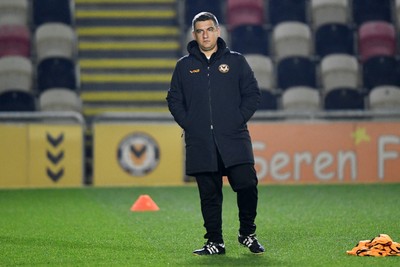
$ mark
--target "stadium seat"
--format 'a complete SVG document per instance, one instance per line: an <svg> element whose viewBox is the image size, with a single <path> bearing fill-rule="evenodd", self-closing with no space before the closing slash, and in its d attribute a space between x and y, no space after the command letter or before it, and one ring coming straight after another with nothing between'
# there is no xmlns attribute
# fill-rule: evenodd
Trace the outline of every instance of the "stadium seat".
<svg viewBox="0 0 400 267"><path fill-rule="evenodd" d="M245 57L251 67L258 82L260 89L269 90L270 90L275 87L274 86L274 78L273 65L272 61L269 57L259 54L244 54Z"/></svg>
<svg viewBox="0 0 400 267"><path fill-rule="evenodd" d="M226 43L229 48L231 44L230 39L230 35L228 31L226 26L221 24L219 25L220 31L220 37L223 38ZM192 35L191 38L192 39L193 39Z"/></svg>
<svg viewBox="0 0 400 267"><path fill-rule="evenodd" d="M361 91L353 88L336 88L331 90L326 94L324 96L324 109L327 110L364 110L365 108L364 97Z"/></svg>
<svg viewBox="0 0 400 267"><path fill-rule="evenodd" d="M265 15L264 0L249 0L245 1L241 0L226 0L226 14L228 22L227 23L229 29L231 30L238 26L243 25L264 25L264 13Z"/></svg>
<svg viewBox="0 0 400 267"><path fill-rule="evenodd" d="M383 85L389 85L400 86L400 79L399 64L395 57L391 56L376 56L368 59L362 65L362 75L363 87L370 91L372 88Z"/></svg>
<svg viewBox="0 0 400 267"><path fill-rule="evenodd" d="M39 97L39 109L42 111L71 111L82 112L82 101L79 96L77 92L73 91L68 88L49 88L49 89L41 93Z"/></svg>
<svg viewBox="0 0 400 267"><path fill-rule="evenodd" d="M394 26L390 23L383 21L373 21L364 23L359 27L358 34L358 49L360 56L361 60L364 61L371 57L379 55L383 55L394 56L396 53L396 32Z"/></svg>
<svg viewBox="0 0 400 267"><path fill-rule="evenodd" d="M19 56L6 56L1 58L0 59L0 92L11 89L16 89L26 91L31 91L32 89L33 71L33 67L31 62L28 58Z"/></svg>
<svg viewBox="0 0 400 267"><path fill-rule="evenodd" d="M58 22L67 24L72 26L73 20L73 1L69 0L32 0L32 17L34 25L37 27L44 23L51 22Z"/></svg>
<svg viewBox="0 0 400 267"><path fill-rule="evenodd" d="M269 22L273 27L280 23L290 21L295 21L305 23L307 23L307 0L268 0L268 12Z"/></svg>
<svg viewBox="0 0 400 267"><path fill-rule="evenodd" d="M273 43L274 53L277 60L290 56L311 56L311 31L308 25L304 23L298 22L282 22L274 27L273 32Z"/></svg>
<svg viewBox="0 0 400 267"><path fill-rule="evenodd" d="M225 24L225 21L223 12L222 8L224 0L192 0L190 1L184 1L185 5L185 22L186 28L191 28L192 21L195 15L196 15L201 12L206 11L213 13L217 18L220 24Z"/></svg>
<svg viewBox="0 0 400 267"><path fill-rule="evenodd" d="M312 112L320 110L321 104L319 91L314 88L303 86L294 86L296 87L291 87L284 91L282 95L282 109L286 111L298 111L302 112L306 111L308 112Z"/></svg>
<svg viewBox="0 0 400 267"><path fill-rule="evenodd" d="M348 0L311 0L311 10L312 24L315 29L327 23L332 24L330 23L348 24L348 11L349 9L348 4Z"/></svg>
<svg viewBox="0 0 400 267"><path fill-rule="evenodd" d="M231 32L231 37L230 41L232 50L239 52L243 54L258 54L269 55L269 48L268 33L266 29L262 26L258 25L242 25L234 28Z"/></svg>
<svg viewBox="0 0 400 267"><path fill-rule="evenodd" d="M72 59L74 55L76 42L74 30L68 25L61 23L44 23L37 28L35 34L35 43L37 59L38 62L45 58L52 57L64 57Z"/></svg>
<svg viewBox="0 0 400 267"><path fill-rule="evenodd" d="M9 24L5 25L0 25L0 57L11 55L15 55L22 56L29 58L30 56L31 38L29 29L27 25L13 24Z"/></svg>
<svg viewBox="0 0 400 267"><path fill-rule="evenodd" d="M329 23L323 25L316 29L315 34L315 41L314 39L315 47L315 51L316 55L322 58L330 54L338 53L342 53L354 55L354 33L352 29L348 25L344 24L333 23Z"/></svg>
<svg viewBox="0 0 400 267"><path fill-rule="evenodd" d="M277 87L282 90L285 90L290 87L297 86L306 86L316 88L316 67L315 62L308 57L301 57L297 56L295 57L287 57L283 59L277 63Z"/></svg>
<svg viewBox="0 0 400 267"><path fill-rule="evenodd" d="M55 58L47 58L41 61L38 65L37 69L37 73L38 89L40 93L50 88L58 87L65 88L73 89L77 89L77 78L75 65L73 60L67 58L57 57Z"/></svg>
<svg viewBox="0 0 400 267"><path fill-rule="evenodd" d="M360 72L359 68L359 64L355 56L344 54L332 54L325 57L321 60L320 67L321 81L324 92L327 92L335 88L345 87L352 88L359 88Z"/></svg>
<svg viewBox="0 0 400 267"><path fill-rule="evenodd" d="M391 14L391 0L352 0L352 15L354 23L359 26L364 23L370 21L385 21L390 22L392 21Z"/></svg>
<svg viewBox="0 0 400 267"><path fill-rule="evenodd" d="M383 110L391 111L396 110L400 110L400 87L398 86L379 86L374 88L370 91L368 99L369 99L369 108L374 111Z"/></svg>
<svg viewBox="0 0 400 267"><path fill-rule="evenodd" d="M279 103L278 98L278 97L275 93L270 90L260 90L261 92L261 98L260 103L258 107L258 110L277 110L279 106L278 103Z"/></svg>
<svg viewBox="0 0 400 267"><path fill-rule="evenodd" d="M11 24L28 25L28 16L29 12L28 0L1 0L0 3L0 25L7 24Z"/></svg>
<svg viewBox="0 0 400 267"><path fill-rule="evenodd" d="M396 0L395 5L395 19L397 22L397 28L400 29L400 0Z"/></svg>
<svg viewBox="0 0 400 267"><path fill-rule="evenodd" d="M5 112L25 112L36 111L36 100L32 92L23 91L16 89L11 89L0 93L0 111Z"/></svg>

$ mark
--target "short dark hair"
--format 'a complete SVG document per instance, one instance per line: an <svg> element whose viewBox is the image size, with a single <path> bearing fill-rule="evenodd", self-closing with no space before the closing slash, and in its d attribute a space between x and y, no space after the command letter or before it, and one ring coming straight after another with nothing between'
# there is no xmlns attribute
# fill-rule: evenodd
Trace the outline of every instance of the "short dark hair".
<svg viewBox="0 0 400 267"><path fill-rule="evenodd" d="M192 29L194 32L195 26L195 24L199 21L203 21L212 20L217 28L218 26L219 28L219 23L215 15L209 12L201 12L194 16L194 17L192 21Z"/></svg>

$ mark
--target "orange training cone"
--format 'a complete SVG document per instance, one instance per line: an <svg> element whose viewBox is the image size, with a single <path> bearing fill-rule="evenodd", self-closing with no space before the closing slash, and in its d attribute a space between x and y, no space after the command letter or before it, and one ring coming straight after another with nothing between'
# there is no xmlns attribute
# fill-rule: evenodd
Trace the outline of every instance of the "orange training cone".
<svg viewBox="0 0 400 267"><path fill-rule="evenodd" d="M153 201L149 195L140 195L139 197L133 205L132 204L131 211L158 211L159 209L159 208L155 202Z"/></svg>

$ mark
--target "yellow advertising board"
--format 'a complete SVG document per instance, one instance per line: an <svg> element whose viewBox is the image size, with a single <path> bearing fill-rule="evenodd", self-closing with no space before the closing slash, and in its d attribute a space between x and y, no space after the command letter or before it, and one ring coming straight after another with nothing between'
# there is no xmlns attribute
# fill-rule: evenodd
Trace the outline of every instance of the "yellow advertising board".
<svg viewBox="0 0 400 267"><path fill-rule="evenodd" d="M72 187L81 186L83 183L83 137L82 126L78 125L50 125L32 124L29 128L29 187Z"/></svg>
<svg viewBox="0 0 400 267"><path fill-rule="evenodd" d="M1 163L0 172L0 188L21 188L52 187L69 187L82 186L83 182L83 134L81 125L64 125L42 124L2 124L0 127L0 159Z"/></svg>
<svg viewBox="0 0 400 267"><path fill-rule="evenodd" d="M334 122L330 121L326 123L322 122L304 123L299 122L277 123L252 123L249 127L252 137L257 171L260 183L359 183L382 182L400 182L400 122Z"/></svg>
<svg viewBox="0 0 400 267"><path fill-rule="evenodd" d="M27 176L28 172L27 168L28 164L28 140L27 136L28 128L25 124L5 124L0 126L0 160L1 164L0 169L0 188L25 187L29 181Z"/></svg>
<svg viewBox="0 0 400 267"><path fill-rule="evenodd" d="M93 184L96 186L103 186L136 185L140 186L155 185L179 185L183 184L184 169L182 130L176 124L170 123L159 123L155 124L147 123L133 123L125 124L103 123L98 123L94 125L94 169Z"/></svg>

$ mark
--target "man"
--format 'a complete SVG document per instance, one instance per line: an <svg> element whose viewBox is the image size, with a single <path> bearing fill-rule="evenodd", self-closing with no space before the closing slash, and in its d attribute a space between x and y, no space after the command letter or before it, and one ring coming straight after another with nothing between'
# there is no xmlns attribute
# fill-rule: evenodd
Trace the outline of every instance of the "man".
<svg viewBox="0 0 400 267"><path fill-rule="evenodd" d="M206 255L225 254L225 247L222 232L222 204L223 196L222 191L223 181L222 177L226 175L232 188L237 194L237 201L240 225L238 240L241 244L248 247L252 253L263 253L264 249L255 236L256 225L254 223L257 211L258 194L257 187L258 181L254 165L254 159L251 141L246 123L252 117L258 106L260 98L260 92L252 70L242 55L229 50L220 35L220 30L217 18L209 12L202 12L195 16L192 23L193 39L187 46L189 54L178 61L174 70L167 98L169 109L175 120L183 129L185 133L186 153L186 173L195 177L199 191L202 212L206 233L204 237L208 240L202 248L194 251L194 255Z"/></svg>

